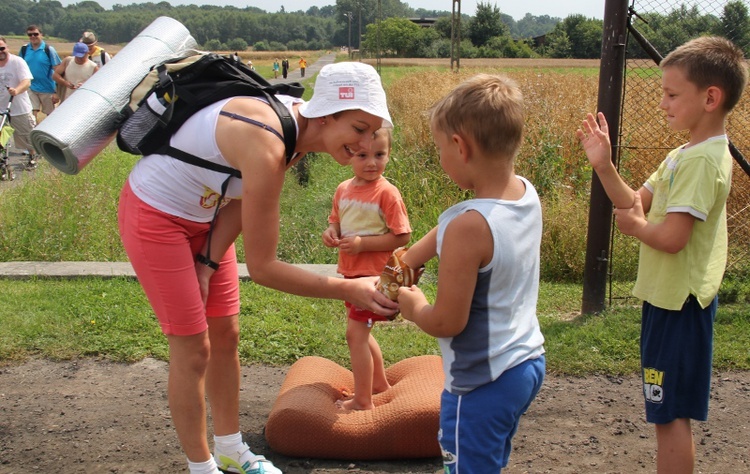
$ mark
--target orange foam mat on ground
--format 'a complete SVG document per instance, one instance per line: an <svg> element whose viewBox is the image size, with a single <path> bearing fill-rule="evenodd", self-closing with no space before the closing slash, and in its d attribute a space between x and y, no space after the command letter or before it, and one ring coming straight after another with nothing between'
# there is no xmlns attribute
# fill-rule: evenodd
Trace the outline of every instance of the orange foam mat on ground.
<svg viewBox="0 0 750 474"><path fill-rule="evenodd" d="M325 358L312 356L304 357L292 365L281 387L266 424L265 435L271 449L286 456L352 460L374 460L437 457L441 455L438 440L440 397L444 381L440 356L429 355L409 358L396 363L385 370L392 388L373 397L375 409L362 411L341 410L334 403L353 391L353 375L349 370Z"/></svg>

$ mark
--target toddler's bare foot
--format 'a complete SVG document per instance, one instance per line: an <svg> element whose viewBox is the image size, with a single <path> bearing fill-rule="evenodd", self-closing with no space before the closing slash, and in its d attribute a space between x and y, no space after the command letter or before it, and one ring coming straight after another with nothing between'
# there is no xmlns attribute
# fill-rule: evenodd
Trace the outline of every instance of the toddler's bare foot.
<svg viewBox="0 0 750 474"><path fill-rule="evenodd" d="M369 410L374 409L374 405L371 401L369 405L364 405L359 403L354 399L350 399L348 400L337 400L335 403L338 408L344 410Z"/></svg>
<svg viewBox="0 0 750 474"><path fill-rule="evenodd" d="M373 394L376 394L384 392L390 389L391 385L387 383L386 384L381 386L377 386L373 385Z"/></svg>

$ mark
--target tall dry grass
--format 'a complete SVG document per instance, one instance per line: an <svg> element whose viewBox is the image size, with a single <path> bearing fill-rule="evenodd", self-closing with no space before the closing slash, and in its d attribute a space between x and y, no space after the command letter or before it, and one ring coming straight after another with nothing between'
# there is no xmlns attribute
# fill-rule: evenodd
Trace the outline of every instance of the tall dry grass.
<svg viewBox="0 0 750 474"><path fill-rule="evenodd" d="M432 141L426 109L464 80L480 71L504 74L514 79L523 92L527 107L525 137L516 162L516 172L532 180L542 199L544 208L543 273L548 280L580 281L584 269L589 185L591 172L574 132L587 112L595 110L597 94L597 79L595 75L574 73L570 71L510 70L488 68L474 69L464 68L458 73L431 70L406 75L390 84L388 89L389 105L398 130L398 148L393 154L397 163L390 166L389 175L401 188L411 215L417 214L424 229L415 229L414 235L420 235L436 223L438 212L471 195L458 189L441 171Z"/></svg>
<svg viewBox="0 0 750 474"><path fill-rule="evenodd" d="M530 179L540 193L544 209L543 273L547 279L581 281L584 267L591 170L574 134L587 112L597 111L598 71L570 68L463 67L458 73L436 69L424 69L392 79L388 91L389 103L398 131L397 155L402 161L389 172L403 185L409 186L410 179L418 182L418 191L406 197L410 212L421 212L435 221L437 212L468 196L449 181L440 168L432 142L426 110L459 83L477 72L504 74L514 79L524 94L527 107L525 137L516 162L516 172ZM638 188L658 166L668 151L687 142L686 133L670 131L659 106L661 87L658 68L650 67L643 70L628 70L621 143L621 174L634 188ZM730 237L729 271L746 276L750 249L750 179L737 165L728 206ZM615 278L623 280L634 279L637 267L638 242L615 232L614 248L617 254L613 261ZM744 98L728 119L728 135L741 150L750 150L750 136L742 132L750 125L750 100Z"/></svg>

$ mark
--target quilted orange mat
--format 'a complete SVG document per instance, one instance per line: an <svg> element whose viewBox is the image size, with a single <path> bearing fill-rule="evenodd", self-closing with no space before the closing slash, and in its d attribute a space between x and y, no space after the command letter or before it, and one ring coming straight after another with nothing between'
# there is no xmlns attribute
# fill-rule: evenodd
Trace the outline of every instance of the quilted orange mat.
<svg viewBox="0 0 750 474"><path fill-rule="evenodd" d="M444 381L441 358L434 355L407 358L385 369L392 388L373 397L374 410L356 411L339 409L334 403L352 392L354 383L351 371L325 358L312 356L304 357L292 365L281 387L266 424L265 435L270 447L277 452L286 456L354 460L373 460L436 457L441 455L438 440L440 397Z"/></svg>

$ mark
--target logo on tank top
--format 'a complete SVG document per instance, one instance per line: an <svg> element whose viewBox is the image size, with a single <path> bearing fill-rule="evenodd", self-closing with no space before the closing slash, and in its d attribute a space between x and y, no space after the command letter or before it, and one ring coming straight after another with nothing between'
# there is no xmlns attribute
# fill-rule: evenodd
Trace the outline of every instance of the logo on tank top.
<svg viewBox="0 0 750 474"><path fill-rule="evenodd" d="M220 194L205 186L203 194L200 199L200 206L205 209L210 209L216 206L218 200L220 196ZM220 204L221 208L229 202L229 198L224 198Z"/></svg>

